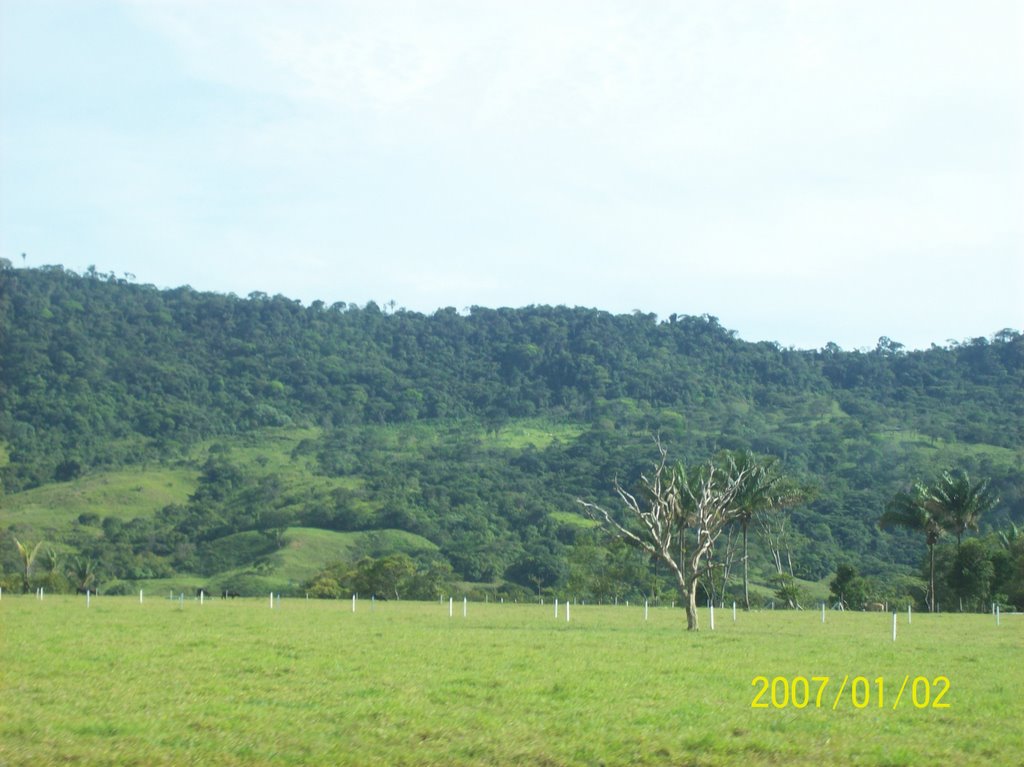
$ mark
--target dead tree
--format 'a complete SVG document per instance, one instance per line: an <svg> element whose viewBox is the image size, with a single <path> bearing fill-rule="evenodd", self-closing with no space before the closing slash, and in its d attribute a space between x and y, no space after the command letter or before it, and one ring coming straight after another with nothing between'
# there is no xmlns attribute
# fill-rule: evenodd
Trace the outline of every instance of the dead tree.
<svg viewBox="0 0 1024 767"><path fill-rule="evenodd" d="M601 522L626 541L648 553L652 558L665 564L674 577L682 602L686 606L688 630L698 630L697 595L704 562L719 535L736 514L734 503L749 472L728 459L723 467L709 461L689 471L681 464L669 467L665 448L658 442L659 458L651 475L641 475L639 491L634 495L615 482L615 491L626 507L627 523L621 522L601 506L577 499L589 515Z"/></svg>
<svg viewBox="0 0 1024 767"><path fill-rule="evenodd" d="M708 555L702 578L709 595L713 602L724 606L729 587L733 566L736 560L737 538L739 534L735 525L730 525ZM717 553L719 549L724 549L720 557ZM724 547L720 544L724 540Z"/></svg>
<svg viewBox="0 0 1024 767"><path fill-rule="evenodd" d="M790 538L787 527L789 520L788 514L776 512L774 513L761 513L755 516L762 538L770 550L773 562L778 576L787 576L791 579L795 579L793 564ZM788 606L792 609L802 609L798 600L791 595L786 596Z"/></svg>

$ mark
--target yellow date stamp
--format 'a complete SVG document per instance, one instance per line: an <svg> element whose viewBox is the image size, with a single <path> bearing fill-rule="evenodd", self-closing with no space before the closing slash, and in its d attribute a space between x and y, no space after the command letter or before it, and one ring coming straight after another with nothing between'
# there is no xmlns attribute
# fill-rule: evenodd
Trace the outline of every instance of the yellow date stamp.
<svg viewBox="0 0 1024 767"><path fill-rule="evenodd" d="M751 708L780 709L830 708L834 710L849 706L860 710L872 708L897 710L901 705L918 709L949 709L952 703L946 698L952 686L947 676L907 676L888 681L882 676L872 678L862 675L845 675L840 682L838 677L824 676L755 676L750 684L755 688Z"/></svg>

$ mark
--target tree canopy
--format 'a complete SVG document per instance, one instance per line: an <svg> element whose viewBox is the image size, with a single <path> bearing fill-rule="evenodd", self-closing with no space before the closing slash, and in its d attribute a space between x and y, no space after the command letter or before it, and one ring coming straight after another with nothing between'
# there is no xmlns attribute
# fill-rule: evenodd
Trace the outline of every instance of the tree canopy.
<svg viewBox="0 0 1024 767"><path fill-rule="evenodd" d="M294 527L352 535L401 530L429 542L464 581L507 584L531 593L574 585L596 595L649 588L646 566L579 521L574 498L614 504L613 477L629 485L645 469L654 433L687 465L698 466L711 455L756 453L817 491L780 517L785 536L757 534L745 563L762 586L779 572L782 558L797 579L817 582L849 559L868 577L880 573L913 574L920 564L920 541L908 532L881 533L875 525L888 500L909 482L947 468L951 477L982 477L998 503L984 510L977 533L1024 522L1024 335L1014 329L916 352L883 338L875 348L800 350L743 341L711 316L614 315L594 309L544 306L416 313L377 304L303 304L279 295L223 296L183 287L165 291L93 270L81 276L59 267L21 269L0 265L0 491L0 528L68 554L94 563L95 580L154 578L271 567ZM8 523L8 508L32 508L32 498L126 469L189 476L187 490L142 510L120 511L126 499L80 511L58 525L56 507ZM584 564L581 552L599 551L601 560L629 577L625 588ZM0 562L9 573L21 571L12 536L0 536ZM716 554L705 584L722 575ZM960 536L976 531L968 519Z"/></svg>

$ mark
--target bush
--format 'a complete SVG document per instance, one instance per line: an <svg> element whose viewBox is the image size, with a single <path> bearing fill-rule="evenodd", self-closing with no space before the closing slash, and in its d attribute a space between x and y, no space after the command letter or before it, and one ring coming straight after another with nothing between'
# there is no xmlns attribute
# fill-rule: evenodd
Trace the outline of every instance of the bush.
<svg viewBox="0 0 1024 767"><path fill-rule="evenodd" d="M306 593L311 597L321 599L340 599L346 596L342 587L338 580L326 574L322 574L306 585Z"/></svg>
<svg viewBox="0 0 1024 767"><path fill-rule="evenodd" d="M536 597L532 590L514 583L505 582L499 589L496 595L499 599L503 598L508 602L531 602L536 600Z"/></svg>
<svg viewBox="0 0 1024 767"><path fill-rule="evenodd" d="M68 580L63 574L56 572L51 572L44 575L33 579L33 586L44 588L45 593L69 593L74 590Z"/></svg>
<svg viewBox="0 0 1024 767"><path fill-rule="evenodd" d="M103 593L109 596L130 596L138 593L138 589L134 583L130 581L112 581L104 586Z"/></svg>
<svg viewBox="0 0 1024 767"><path fill-rule="evenodd" d="M4 573L0 575L0 587L4 592L11 593L19 593L22 589L22 579L20 575L15 573Z"/></svg>

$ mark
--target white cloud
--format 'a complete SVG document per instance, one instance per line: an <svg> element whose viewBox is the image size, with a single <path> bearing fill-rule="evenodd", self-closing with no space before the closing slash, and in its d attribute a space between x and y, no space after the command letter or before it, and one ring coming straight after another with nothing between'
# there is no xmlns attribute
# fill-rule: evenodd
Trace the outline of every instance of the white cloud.
<svg viewBox="0 0 1024 767"><path fill-rule="evenodd" d="M218 270L215 289L287 291L308 300L395 300L414 309L467 304L580 303L622 310L729 313L758 324L737 329L756 338L783 294L798 325L801 307L820 312L813 287L845 279L852 288L829 299L836 313L885 321L883 308L866 312L850 296L868 295L882 272L903 283L937 263L982 272L1005 271L1000 287L1024 279L1024 179L1022 34L1014 2L657 2L340 2L324 0L126 0L97 7L127 9L139 41L98 77L82 78L80 99L125 107L119 112L78 115L48 129L62 161L34 159L27 138L3 162L25 176L45 162L50 184L81 191L90 172L107 181L94 195L35 195L34 210L64 206L103 224L64 248L88 247L115 260L128 242L162 263L167 283L197 281L186 269ZM100 25L78 44L78 61L96 61L111 47ZM44 36L31 42L39 61L59 62L68 40ZM923 335L945 318L933 297L914 306ZM30 90L51 92L57 66L40 87L30 69L2 75ZM135 111L120 95L125 81L144 97L147 77L155 92ZM1001 324L1024 324L1019 301L1003 304ZM231 268L223 253L246 253L246 273ZM965 278L975 304L988 304L981 284ZM139 59L135 77L118 80L117 67ZM790 334L828 332L816 319ZM127 35L110 24L115 49ZM24 135L41 133L25 121Z"/></svg>

